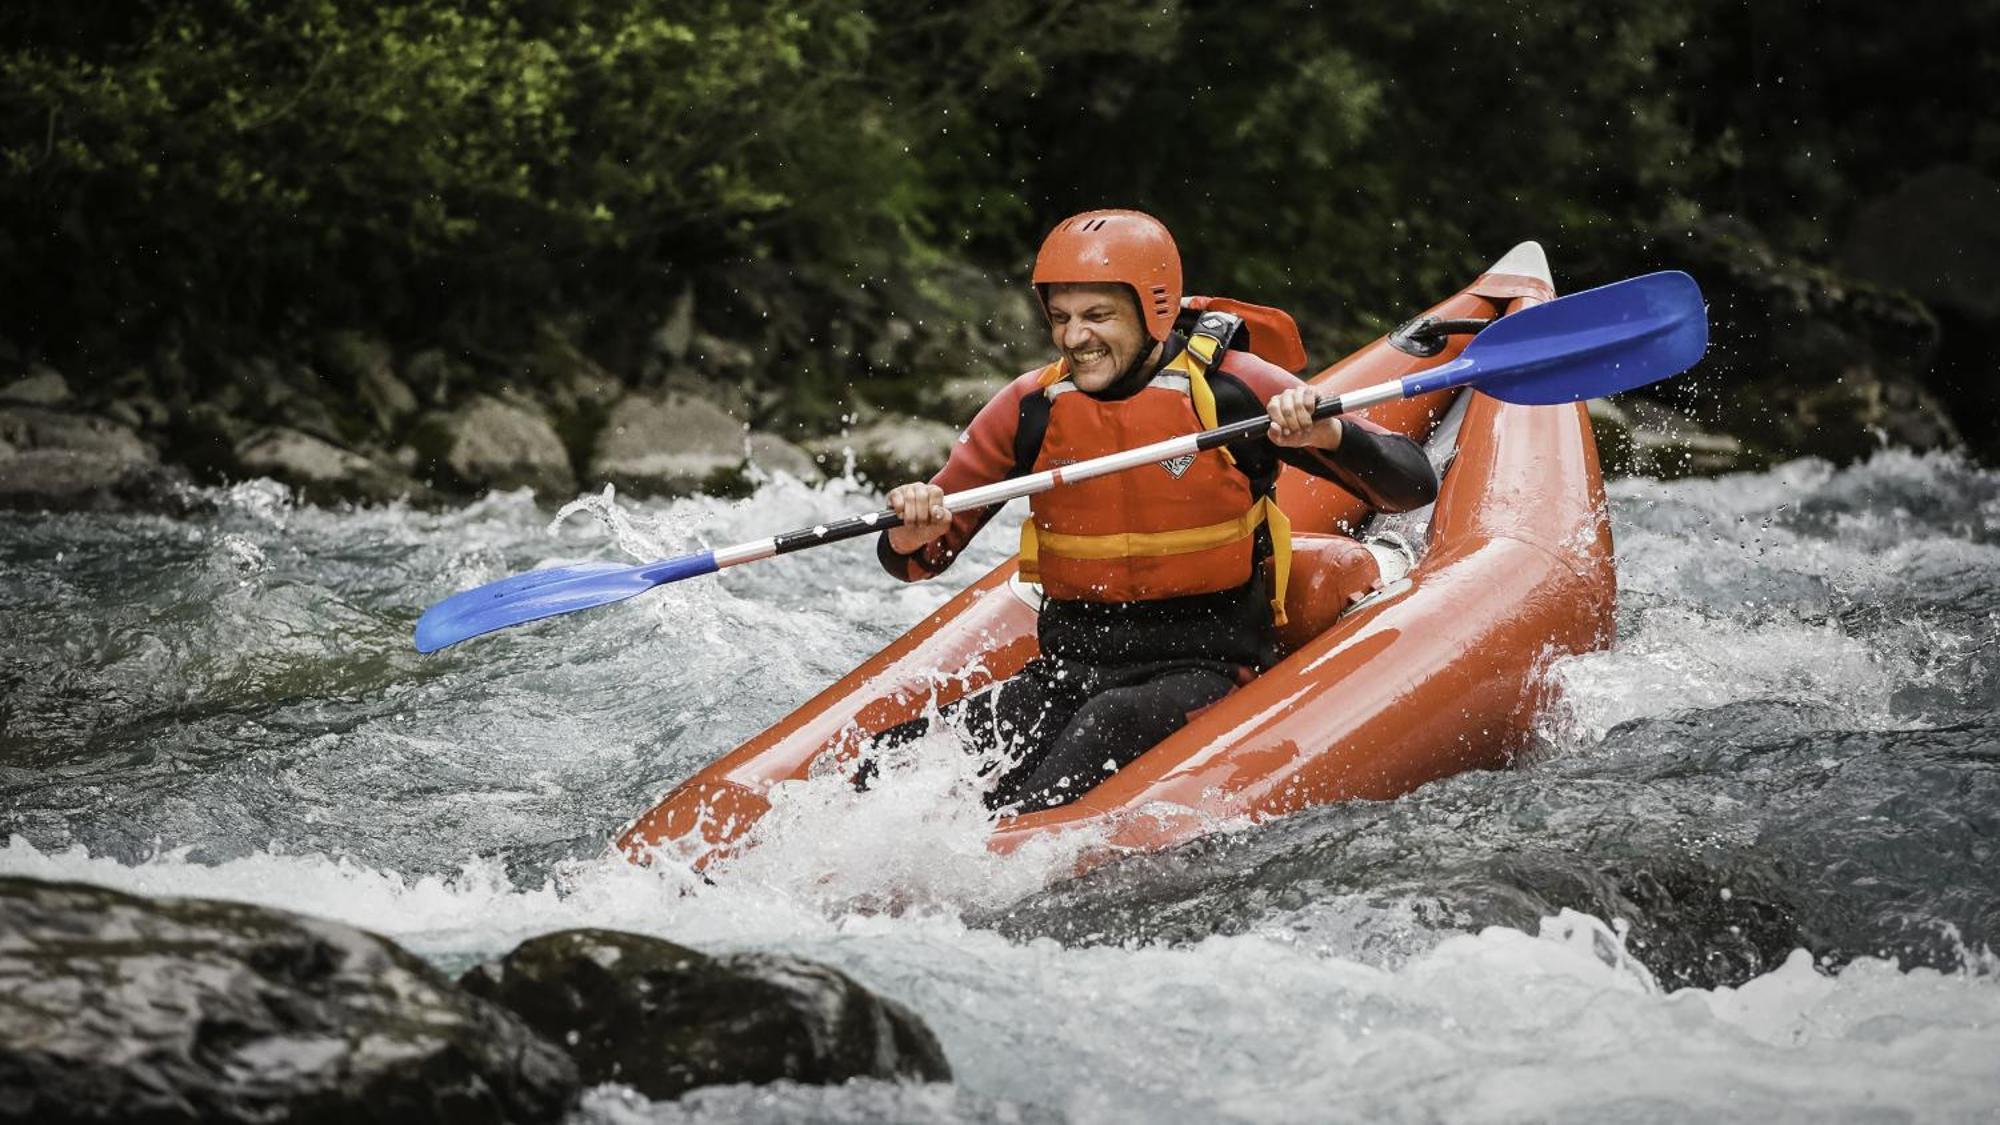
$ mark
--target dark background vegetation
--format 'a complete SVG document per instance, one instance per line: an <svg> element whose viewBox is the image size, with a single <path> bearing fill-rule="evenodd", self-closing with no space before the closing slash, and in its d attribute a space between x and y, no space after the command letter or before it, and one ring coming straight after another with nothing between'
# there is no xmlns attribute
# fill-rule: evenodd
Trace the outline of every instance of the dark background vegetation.
<svg viewBox="0 0 2000 1125"><path fill-rule="evenodd" d="M757 424L828 428L859 399L896 407L943 374L1008 365L985 341L1034 342L1019 291L1038 239L1057 218L1089 206L1136 205L1165 218L1181 241L1193 288L1289 307L1325 362L1450 292L1517 240L1542 240L1566 289L1671 265L1692 269L1715 301L1717 350L1704 375L1671 392L1674 406L1771 454L1860 455L1879 441L2000 453L1991 332L2000 316L2000 4L1360 0L1211 6L1162 0L739 3L645 0L13 2L0 11L0 362L55 367L85 399L126 382L176 406L241 377L243 357L304 357L329 329L365 331L404 356L439 350L465 371L460 389L522 379L518 358L554 332L633 387L659 381L675 363L757 387ZM661 356L660 331L677 313L738 348L734 364Z"/></svg>

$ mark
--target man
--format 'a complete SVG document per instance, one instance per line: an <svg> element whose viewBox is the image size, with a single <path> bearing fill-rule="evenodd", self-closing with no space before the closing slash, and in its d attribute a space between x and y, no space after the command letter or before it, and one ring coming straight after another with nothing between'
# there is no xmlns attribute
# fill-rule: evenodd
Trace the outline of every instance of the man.
<svg viewBox="0 0 2000 1125"><path fill-rule="evenodd" d="M944 495L1264 414L1272 420L1267 438L1052 489L1031 498L1031 518L1023 529L1023 573L1042 582L1046 599L1037 625L1040 654L1016 676L947 710L975 749L1002 751L1011 761L987 799L989 807L1028 810L1056 806L1086 791L1274 662L1274 614L1282 612L1282 590L1267 591L1263 560L1289 558L1289 526L1272 501L1280 460L1347 488L1381 511L1404 511L1432 502L1439 482L1417 444L1356 419L1311 419L1318 394L1290 373L1207 332L1190 336L1174 330L1182 295L1180 256L1170 233L1156 219L1134 210L1081 213L1056 227L1040 249L1032 279L1061 359L1012 382L979 412L932 481L893 488L887 502L905 522L881 535L877 552L886 570L905 581L931 577L946 569L996 509L948 513ZM881 743L905 742L926 728L922 720L883 733Z"/></svg>

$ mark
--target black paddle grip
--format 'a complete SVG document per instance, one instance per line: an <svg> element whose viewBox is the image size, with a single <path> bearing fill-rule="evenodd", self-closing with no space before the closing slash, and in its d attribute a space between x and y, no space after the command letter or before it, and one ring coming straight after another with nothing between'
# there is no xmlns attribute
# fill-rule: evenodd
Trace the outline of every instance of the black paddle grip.
<svg viewBox="0 0 2000 1125"><path fill-rule="evenodd" d="M892 510L884 509L862 516L852 517L784 533L774 538L775 554L782 554L824 544L858 537L901 526L904 520Z"/></svg>

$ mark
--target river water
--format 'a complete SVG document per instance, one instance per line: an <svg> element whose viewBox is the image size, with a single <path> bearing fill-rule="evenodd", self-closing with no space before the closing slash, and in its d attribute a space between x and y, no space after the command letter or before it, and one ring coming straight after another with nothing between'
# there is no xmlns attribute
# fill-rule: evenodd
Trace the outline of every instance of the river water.
<svg viewBox="0 0 2000 1125"><path fill-rule="evenodd" d="M786 557L420 658L407 639L420 610L456 590L545 562L650 555L750 538L875 506L880 498L856 483L766 482L749 501L589 502L558 525L523 495L496 495L453 512L297 508L266 482L213 494L214 512L195 517L0 514L0 872L255 902L332 917L386 934L454 971L537 933L586 924L650 932L712 950L781 950L828 961L917 1010L939 1034L959 1078L951 1087L720 1088L655 1105L613 1086L589 1093L578 1122L785 1120L1928 1121L2000 1117L2000 474L1948 457L1888 452L1852 469L1799 461L1759 475L1612 484L1621 591L1616 647L1556 664L1557 699L1516 769L1451 778L1396 802L1339 805L1059 882L1060 854L987 855L959 755L943 748L867 796L808 782L783 795L762 845L708 886L669 866L641 870L605 856L607 840L678 778L780 717L1002 558L1013 542L1005 517L945 581L901 586L853 544Z"/></svg>

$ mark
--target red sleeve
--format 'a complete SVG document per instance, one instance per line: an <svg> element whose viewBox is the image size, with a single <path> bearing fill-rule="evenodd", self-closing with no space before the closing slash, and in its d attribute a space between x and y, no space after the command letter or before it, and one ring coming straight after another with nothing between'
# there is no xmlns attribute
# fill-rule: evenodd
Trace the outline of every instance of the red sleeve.
<svg viewBox="0 0 2000 1125"><path fill-rule="evenodd" d="M1007 478L1015 469L1015 443L1024 397L1040 393L1039 368L1017 378L986 404L958 437L944 467L930 479L948 494L997 482ZM948 533L910 555L899 554L890 546L886 531L878 539L878 558L889 574L907 582L932 577L947 569L973 537L999 509L990 507L954 513Z"/></svg>

